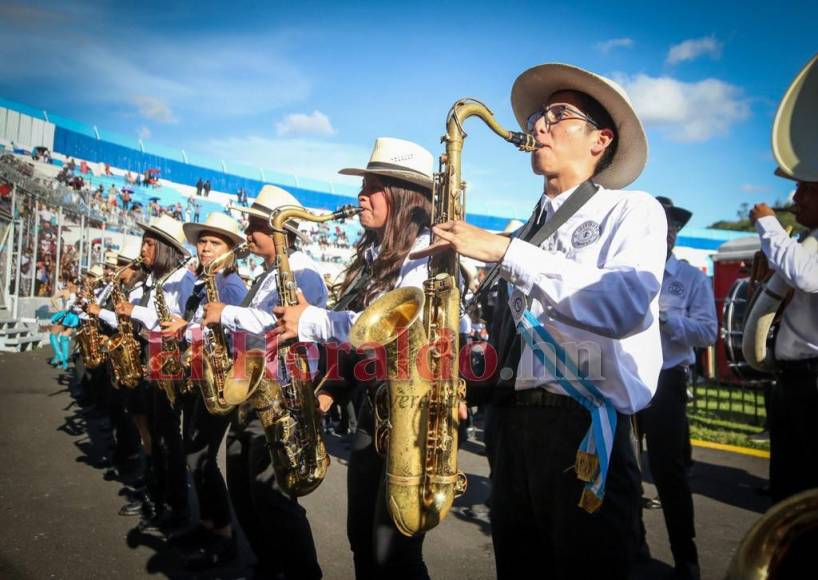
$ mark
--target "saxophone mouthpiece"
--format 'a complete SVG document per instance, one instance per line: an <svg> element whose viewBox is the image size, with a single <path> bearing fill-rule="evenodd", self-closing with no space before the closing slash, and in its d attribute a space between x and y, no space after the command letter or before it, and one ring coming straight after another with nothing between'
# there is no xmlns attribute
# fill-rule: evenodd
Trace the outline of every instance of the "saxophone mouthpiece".
<svg viewBox="0 0 818 580"><path fill-rule="evenodd" d="M542 147L543 145L537 141L532 134L521 132L515 132L511 131L509 136L508 141L517 146L520 151L527 152L532 152Z"/></svg>
<svg viewBox="0 0 818 580"><path fill-rule="evenodd" d="M362 212L364 208L357 206L349 205L342 206L337 212L342 215L342 219L354 217Z"/></svg>

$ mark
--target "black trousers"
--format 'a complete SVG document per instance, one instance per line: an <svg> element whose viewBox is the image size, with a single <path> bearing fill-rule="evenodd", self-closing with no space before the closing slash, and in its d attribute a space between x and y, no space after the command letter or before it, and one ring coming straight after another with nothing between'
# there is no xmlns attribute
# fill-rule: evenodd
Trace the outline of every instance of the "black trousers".
<svg viewBox="0 0 818 580"><path fill-rule="evenodd" d="M590 414L574 402L569 406L522 406L511 403L494 407L491 514L493 544L498 579L514 580L533 577L555 579L591 578L623 579L627 577L638 543L638 522L640 491L640 476L634 452L629 417L617 413L617 422L603 505L596 513L590 514L578 507L584 483L577 479L574 468L577 450L590 424Z"/></svg>
<svg viewBox="0 0 818 580"><path fill-rule="evenodd" d="M322 574L318 561L310 525L305 511L295 498L287 497L277 486L265 435L259 419L255 418L243 427L233 420L227 438L227 481L230 495L237 518L258 560L258 578L273 578L281 574L288 580L321 578Z"/></svg>
<svg viewBox="0 0 818 580"><path fill-rule="evenodd" d="M147 408L151 442L151 466L152 474L153 485L149 484L149 492L155 502L168 504L171 509L182 512L188 510L188 486L186 465L180 421L182 416L178 401L176 408L172 407L165 393L153 382L148 382L144 392L149 402Z"/></svg>
<svg viewBox="0 0 818 580"><path fill-rule="evenodd" d="M109 365L105 364L94 370L99 373L106 385L107 401L107 407L113 430L114 440L114 449L112 460L116 465L121 465L132 455L139 452L141 446L138 431L131 417L126 411L126 401L129 394L124 389L113 387L113 377Z"/></svg>
<svg viewBox="0 0 818 580"><path fill-rule="evenodd" d="M230 415L214 415L208 412L204 404L200 391L196 389L191 393L185 395L182 400L183 414L183 440L187 466L191 473L198 498L200 519L211 521L216 529L222 528L231 523L230 502L226 484L218 465L217 457L220 446L230 423Z"/></svg>
<svg viewBox="0 0 818 580"><path fill-rule="evenodd" d="M686 414L687 396L687 373L684 366L661 370L656 393L649 406L638 414L639 429L644 435L647 443L649 464L661 503L672 552L676 563L698 563L697 551L694 540L695 534L693 501L687 474L689 438L689 428Z"/></svg>
<svg viewBox="0 0 818 580"><path fill-rule="evenodd" d="M401 534L395 526L388 512L385 495L385 460L376 452L373 442L374 425L371 406L368 398L364 397L358 413L358 426L348 464L347 534L353 555L357 580L389 579L402 580L428 579L429 575L423 559L422 548L425 534L410 538Z"/></svg>
<svg viewBox="0 0 818 580"><path fill-rule="evenodd" d="M810 488L818 487L818 464L815 460L818 456L818 376L814 373L803 371L785 371L780 374L771 394L770 408L771 414L768 419L771 449L770 468L770 491L773 502L777 503L795 494Z"/></svg>

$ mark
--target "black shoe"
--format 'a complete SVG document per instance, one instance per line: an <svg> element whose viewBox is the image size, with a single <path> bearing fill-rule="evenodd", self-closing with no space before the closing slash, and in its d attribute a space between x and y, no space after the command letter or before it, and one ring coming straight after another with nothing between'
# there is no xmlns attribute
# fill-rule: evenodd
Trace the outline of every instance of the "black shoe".
<svg viewBox="0 0 818 580"><path fill-rule="evenodd" d="M168 544L181 550L194 549L207 544L213 535L211 531L200 524L196 526L168 534Z"/></svg>
<svg viewBox="0 0 818 580"><path fill-rule="evenodd" d="M652 498L642 497L642 505L643 509L662 509L661 501L657 498Z"/></svg>
<svg viewBox="0 0 818 580"><path fill-rule="evenodd" d="M149 519L155 516L155 506L150 500L137 498L136 500L125 505L118 511L119 515L126 516L141 516L145 519Z"/></svg>
<svg viewBox="0 0 818 580"><path fill-rule="evenodd" d="M140 532L157 532L169 534L188 525L189 521L189 514L187 511L175 510L164 510L149 518L144 518L139 525Z"/></svg>
<svg viewBox="0 0 818 580"><path fill-rule="evenodd" d="M207 544L201 547L182 554L184 566L187 570L195 571L222 566L236 558L238 554L236 542L234 537L227 538L227 537L211 534L211 537Z"/></svg>

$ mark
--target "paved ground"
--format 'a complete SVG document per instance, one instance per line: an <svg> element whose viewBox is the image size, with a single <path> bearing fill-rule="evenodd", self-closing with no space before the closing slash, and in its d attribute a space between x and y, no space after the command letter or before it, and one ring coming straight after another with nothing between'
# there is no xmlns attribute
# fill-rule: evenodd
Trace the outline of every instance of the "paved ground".
<svg viewBox="0 0 818 580"><path fill-rule="evenodd" d="M117 511L127 500L128 487L119 481L105 479L104 457L108 436L105 421L76 405L66 375L49 367L45 350L31 353L0 353L0 567L1 578L133 578L158 577L185 578L172 551L167 550L162 539L132 531L136 519L117 516ZM757 492L766 483L767 460L696 447L693 483L703 578L721 579L740 538L766 507L768 500ZM442 525L427 537L424 553L432 576L444 579L486 579L494 577L491 539L484 501L488 492L487 466L479 443L469 440L459 459L469 478L469 490ZM334 462L323 485L305 500L326 579L352 578L352 562L345 535L345 448L339 439L329 441ZM644 517L654 561L637 570L634 579L665 578L671 571L671 562L661 510L650 510ZM252 557L243 542L242 559L234 568L219 570L206 578L239 578ZM646 484L646 494L655 495L651 484Z"/></svg>

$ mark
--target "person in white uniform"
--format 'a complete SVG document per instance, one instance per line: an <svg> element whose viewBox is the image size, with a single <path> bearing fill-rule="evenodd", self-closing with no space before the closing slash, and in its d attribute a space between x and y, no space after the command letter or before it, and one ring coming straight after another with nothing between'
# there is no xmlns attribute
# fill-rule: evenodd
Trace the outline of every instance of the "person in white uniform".
<svg viewBox="0 0 818 580"><path fill-rule="evenodd" d="M487 383L494 389L491 521L498 579L515 579L536 574L550 578L627 578L638 545L640 482L629 417L646 406L654 394L661 363L658 299L666 256L666 221L662 207L649 193L623 189L640 175L647 158L647 142L642 126L623 90L608 79L568 64L541 64L522 73L514 83L511 99L516 120L542 146L530 155L533 172L544 177L544 190L527 224L509 238L455 220L433 228L433 245L418 257L449 248L477 260L498 264L486 280L499 280L499 290L490 339L499 361Z"/></svg>
<svg viewBox="0 0 818 580"><path fill-rule="evenodd" d="M667 258L659 301L661 338L663 362L656 393L648 407L638 414L639 429L647 441L649 465L659 496L676 568L680 574L695 577L699 569L697 550L694 540L695 534L693 502L687 472L689 441L689 429L686 413L688 380L690 376L690 366L695 363L694 347L707 347L715 342L717 334L717 323L713 290L710 279L701 271L685 261L677 259L673 253L678 233L693 215L690 211L674 205L668 197L656 197L665 209L668 221Z"/></svg>
<svg viewBox="0 0 818 580"><path fill-rule="evenodd" d="M264 429L254 410L238 413L244 420L234 419L227 434L227 483L235 513L257 558L256 577L320 578L322 574L307 514L296 498L285 495L276 483ZM251 252L264 260L264 272L256 278L240 305L229 305L217 302L205 304L202 324L221 323L231 334L236 365L244 365L242 353L255 349L266 350L267 335L275 326L276 318L271 312L279 303L275 265L276 256L269 219L274 210L288 206L302 207L301 203L286 190L267 184L250 207L230 207L248 215L249 223L245 231ZM297 284L306 299L322 306L326 304L328 292L318 267L308 255L296 247L296 239L304 239L295 222L288 222L285 226L288 232L289 260Z"/></svg>

